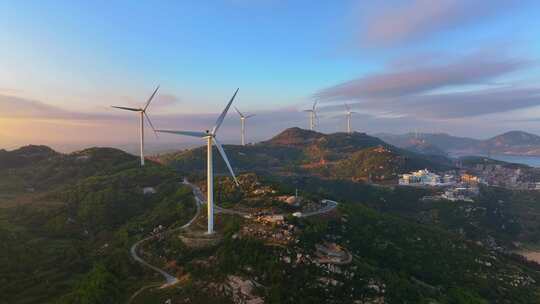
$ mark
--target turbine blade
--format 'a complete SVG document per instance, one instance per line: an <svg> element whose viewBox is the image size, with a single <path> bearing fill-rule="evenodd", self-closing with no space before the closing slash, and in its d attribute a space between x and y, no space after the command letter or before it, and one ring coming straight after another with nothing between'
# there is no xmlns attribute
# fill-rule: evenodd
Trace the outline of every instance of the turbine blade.
<svg viewBox="0 0 540 304"><path fill-rule="evenodd" d="M221 114L218 118L214 127L212 130L211 134L215 135L223 122L224 119L231 105L237 94L239 89L237 87L237 89L227 105Z"/></svg>
<svg viewBox="0 0 540 304"><path fill-rule="evenodd" d="M234 172L226 155L223 149L223 148L217 139L214 136L213 141L226 164L230 172L230 173L234 180L237 186L239 186L239 184L237 180Z"/></svg>
<svg viewBox="0 0 540 304"><path fill-rule="evenodd" d="M256 114L250 114L245 117L246 119L249 118L256 116Z"/></svg>
<svg viewBox="0 0 540 304"><path fill-rule="evenodd" d="M156 132L165 133L167 133L179 135L184 135L189 136L202 138L208 136L208 134L204 132L188 131L183 131L165 130L156 130Z"/></svg>
<svg viewBox="0 0 540 304"><path fill-rule="evenodd" d="M315 111L316 106L318 102L318 100L316 100L313 105L312 110Z"/></svg>
<svg viewBox="0 0 540 304"><path fill-rule="evenodd" d="M237 108L238 107L234 107L234 108L236 111L240 116L240 117L244 117L243 113L240 112Z"/></svg>
<svg viewBox="0 0 540 304"><path fill-rule="evenodd" d="M153 130L156 137L157 138L159 138L158 134L151 121L149 117L146 112L143 112L146 118L146 120L149 124L152 129Z"/></svg>
<svg viewBox="0 0 540 304"><path fill-rule="evenodd" d="M124 110L139 112L142 110L140 109L127 107L117 106L111 106L111 107Z"/></svg>
<svg viewBox="0 0 540 304"><path fill-rule="evenodd" d="M143 110L146 111L146 110L150 104L152 100L156 94L160 87L159 85L158 85L153 93L147 101L147 102Z"/></svg>

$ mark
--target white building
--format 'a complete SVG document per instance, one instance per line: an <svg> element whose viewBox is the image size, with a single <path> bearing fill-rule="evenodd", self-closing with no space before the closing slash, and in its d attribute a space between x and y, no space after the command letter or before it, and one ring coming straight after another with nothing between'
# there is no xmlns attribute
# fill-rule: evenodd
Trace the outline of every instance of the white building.
<svg viewBox="0 0 540 304"><path fill-rule="evenodd" d="M153 187L144 187L143 189L143 193L144 195L148 195L155 194L156 192L155 188Z"/></svg>
<svg viewBox="0 0 540 304"><path fill-rule="evenodd" d="M434 173L430 172L426 169L421 170L414 172L409 173L411 174L403 174L399 180L399 185L428 185L435 186L441 184L441 177Z"/></svg>

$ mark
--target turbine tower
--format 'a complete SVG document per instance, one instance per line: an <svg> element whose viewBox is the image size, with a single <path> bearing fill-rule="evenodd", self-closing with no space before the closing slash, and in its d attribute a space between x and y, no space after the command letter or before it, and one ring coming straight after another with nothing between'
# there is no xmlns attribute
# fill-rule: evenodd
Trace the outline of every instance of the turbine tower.
<svg viewBox="0 0 540 304"><path fill-rule="evenodd" d="M353 133L352 132L351 124L352 114L356 114L358 112L351 111L351 110L348 104L345 104L346 109L347 125L347 133L349 134Z"/></svg>
<svg viewBox="0 0 540 304"><path fill-rule="evenodd" d="M304 112L306 112L310 113L310 130L314 130L316 125L315 119L316 120L318 121L318 118L316 110L317 101L316 100L313 104L312 108L307 110L304 110Z"/></svg>
<svg viewBox="0 0 540 304"><path fill-rule="evenodd" d="M217 120L212 130L207 130L203 132L197 131L184 131L162 130L157 130L157 132L168 133L179 135L182 135L206 139L207 143L207 200L208 234L212 234L214 231L213 227L214 223L213 176L213 163L212 148L214 143L226 164L230 173L238 187L239 185L233 170L223 149L216 137L218 129L219 129L238 91L238 88Z"/></svg>
<svg viewBox="0 0 540 304"><path fill-rule="evenodd" d="M145 166L144 151L144 123L145 117L150 126L153 130L157 138L157 133L149 117L146 112L152 100L156 94L159 88L159 84L155 90L145 104L144 108L134 108L119 106L111 106L114 108L135 112L139 112L140 116L140 156L141 166Z"/></svg>
<svg viewBox="0 0 540 304"><path fill-rule="evenodd" d="M241 142L242 146L245 146L245 139L246 135L245 128L245 120L254 116L256 115L254 114L245 115L241 112L235 107L234 107L237 113L239 114L241 122Z"/></svg>

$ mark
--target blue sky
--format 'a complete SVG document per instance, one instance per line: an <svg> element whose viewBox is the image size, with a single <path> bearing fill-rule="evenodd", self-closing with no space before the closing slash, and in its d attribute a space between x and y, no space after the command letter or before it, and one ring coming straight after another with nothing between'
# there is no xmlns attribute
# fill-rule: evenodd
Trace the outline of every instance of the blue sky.
<svg viewBox="0 0 540 304"><path fill-rule="evenodd" d="M387 1L377 5L370 1L315 1L229 0L211 1L0 1L0 90L0 147L31 143L60 144L64 143L103 144L135 141L134 117L110 110L110 104L135 105L144 101L157 84L161 84L160 94L151 110L156 125L183 129L200 128L210 123L237 86L241 88L236 103L242 109L260 114L251 123L252 140L263 139L289 126L307 126L307 118L300 111L316 98L320 99L322 120L319 129L325 132L342 131L341 110L343 102L351 103L358 112L356 130L370 132L402 132L416 129L482 137L487 137L509 129L519 129L540 133L534 121L540 112L540 71L538 64L540 49L540 6L537 1L438 0ZM237 119L232 114L227 122L224 134L231 142L237 141ZM15 137L10 130L24 130ZM89 135L84 138L77 136L83 130ZM43 132L31 133L37 126ZM166 137L164 142L178 139Z"/></svg>

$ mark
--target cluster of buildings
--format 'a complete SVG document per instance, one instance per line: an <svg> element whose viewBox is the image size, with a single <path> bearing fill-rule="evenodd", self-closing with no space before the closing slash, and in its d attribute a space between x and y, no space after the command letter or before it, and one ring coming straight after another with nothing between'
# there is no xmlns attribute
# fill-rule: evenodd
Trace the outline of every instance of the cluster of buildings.
<svg viewBox="0 0 540 304"><path fill-rule="evenodd" d="M409 173L402 174L399 179L399 185L424 186L440 186L449 185L455 182L455 175L445 174L441 176L435 173L431 172L427 169L424 169Z"/></svg>
<svg viewBox="0 0 540 304"><path fill-rule="evenodd" d="M458 195L465 190L457 188L468 188L477 186L483 184L517 190L540 190L540 182L537 182L535 177L530 170L518 167L506 166L499 164L478 164L470 168L458 170L448 171L441 175L437 174L426 169L416 171L400 175L399 181L399 185L412 186L441 186L439 187L459 185L453 193L449 193L448 197L452 198L454 195Z"/></svg>
<svg viewBox="0 0 540 304"><path fill-rule="evenodd" d="M479 188L477 187L463 187L457 186L459 187L451 187L445 190L443 194L440 195L440 198L451 201L459 201L474 202L474 197L478 195L479 193Z"/></svg>
<svg viewBox="0 0 540 304"><path fill-rule="evenodd" d="M414 186L427 186L440 187L444 189L444 192L439 195L433 196L427 196L422 199L427 200L437 200L462 201L473 202L475 197L479 194L479 190L478 185L485 182L481 177L470 174L464 171L451 171L447 172L442 175L437 174L425 169L405 174L403 174L399 180L399 185Z"/></svg>
<svg viewBox="0 0 540 304"><path fill-rule="evenodd" d="M457 179L455 175L451 174L438 175L438 174L431 172L427 169L422 169L424 170L420 170L406 174L402 174L399 179L399 185L434 186L445 186L455 184Z"/></svg>
<svg viewBox="0 0 540 304"><path fill-rule="evenodd" d="M482 181L489 185L502 187L510 189L521 190L540 190L540 183L535 181L535 179L526 169L507 166L504 166L500 164L476 164L471 170L477 175L481 177Z"/></svg>

